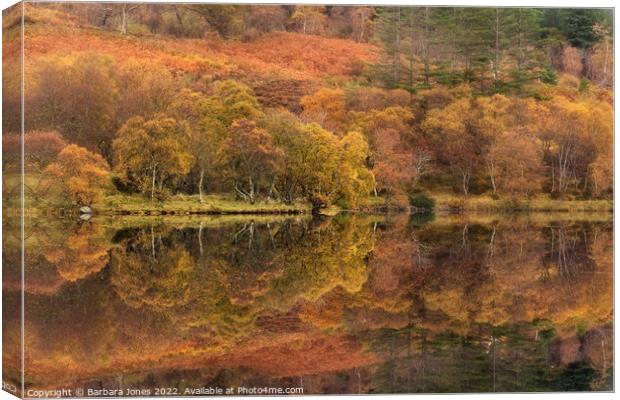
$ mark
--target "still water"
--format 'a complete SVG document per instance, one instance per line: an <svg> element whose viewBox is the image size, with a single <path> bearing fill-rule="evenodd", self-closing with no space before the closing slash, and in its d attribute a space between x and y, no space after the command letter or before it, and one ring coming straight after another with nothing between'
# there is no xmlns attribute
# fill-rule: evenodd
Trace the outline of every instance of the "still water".
<svg viewBox="0 0 620 400"><path fill-rule="evenodd" d="M98 218L80 222L59 220L31 221L26 231L25 308L25 389L118 389L130 394L194 394L229 388L303 388L303 393L499 392L528 391L611 390L613 370L613 306L612 223L610 215L531 214L412 217L405 215L344 215L320 219L304 217ZM11 245L11 226L5 225L4 307L19 307L19 255ZM15 313L4 312L5 348L19 342L19 320ZM4 365L18 365L18 347L5 353Z"/></svg>

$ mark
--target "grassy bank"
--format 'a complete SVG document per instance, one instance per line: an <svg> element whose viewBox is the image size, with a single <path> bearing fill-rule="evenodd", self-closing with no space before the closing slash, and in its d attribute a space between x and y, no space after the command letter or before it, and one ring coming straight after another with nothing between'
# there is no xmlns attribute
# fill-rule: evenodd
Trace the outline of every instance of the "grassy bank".
<svg viewBox="0 0 620 400"><path fill-rule="evenodd" d="M197 195L176 195L167 200L151 202L140 195L110 195L100 204L94 206L98 213L112 215L169 215L216 214L285 214L310 213L311 209L309 203L299 202L289 205L275 201L259 201L253 204L237 200L232 195L222 194L212 194L204 196L204 202L200 203ZM608 212L613 211L613 202L609 200L564 200L552 199L547 196L540 196L529 199L494 199L487 195L463 197L458 195L447 193L434 193L429 195L436 200L435 212L489 212L493 213L512 212ZM370 197L359 209L366 211L379 211L385 204L385 200L380 197ZM334 215L343 210L335 204L321 211L325 215Z"/></svg>
<svg viewBox="0 0 620 400"><path fill-rule="evenodd" d="M470 196L466 198L462 196L446 193L435 193L429 195L436 200L436 211L465 211L488 212L609 212L613 211L613 201L609 200L572 200L552 199L548 196L544 195L537 196L530 199L516 199L506 198L494 199L488 195Z"/></svg>
<svg viewBox="0 0 620 400"><path fill-rule="evenodd" d="M279 202L258 201L253 204L237 200L232 196L220 194L203 195L203 203L200 202L198 196L182 195L176 195L164 201L151 201L139 195L117 195L107 196L103 202L92 207L99 213L117 215L168 215L215 214L293 214L310 212L309 204L302 203L296 203L289 205Z"/></svg>
<svg viewBox="0 0 620 400"><path fill-rule="evenodd" d="M93 209L99 214L114 215L182 215L205 214L279 214L310 213L312 209L308 203L300 201L289 205L276 201L258 201L253 204L236 199L233 194L210 194L204 196L204 203L200 202L197 195L174 195L164 201L151 201L143 196L122 194L116 192L107 194L102 202L93 205ZM613 212L613 200L584 200L552 199L547 195L541 194L529 199L512 199L508 197L494 199L488 194L470 196L466 198L462 195L444 191L429 191L425 194L435 200L435 212L482 212L495 213L518 212ZM68 204L63 194L54 188L37 194L42 179L32 174L27 174L25 180L25 206L30 216L51 210L76 208ZM370 196L356 209L344 209L336 205L332 205L320 211L325 215L334 215L342 211L394 212L399 208L392 202L388 208L383 196ZM6 173L3 178L3 196L5 213L15 208L16 212L21 205L20 194L20 186L21 182L19 174ZM402 209L406 209L406 204L400 204Z"/></svg>

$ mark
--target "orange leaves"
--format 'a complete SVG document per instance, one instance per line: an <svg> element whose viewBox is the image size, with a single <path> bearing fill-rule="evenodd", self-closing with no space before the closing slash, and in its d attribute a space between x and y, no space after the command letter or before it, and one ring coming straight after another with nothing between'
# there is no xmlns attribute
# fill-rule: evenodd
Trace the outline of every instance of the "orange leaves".
<svg viewBox="0 0 620 400"><path fill-rule="evenodd" d="M89 205L101 199L105 187L108 183L109 175L109 169L107 163L100 155L92 153L81 147L72 144L64 148L59 154L55 163L49 165L46 169L46 175L60 185L70 199L77 205Z"/></svg>
<svg viewBox="0 0 620 400"><path fill-rule="evenodd" d="M398 106L405 107L409 105L411 98L410 93L402 89L387 90L373 87L360 87L347 91L346 97L347 109L353 111L365 111L378 110L393 106Z"/></svg>
<svg viewBox="0 0 620 400"><path fill-rule="evenodd" d="M223 152L230 160L235 165L231 166L241 174L240 179L254 175L258 172L268 170L274 168L275 163L282 152L274 146L271 135L264 129L258 128L255 122L243 118L232 123L230 138L223 145Z"/></svg>
<svg viewBox="0 0 620 400"><path fill-rule="evenodd" d="M264 35L252 43L225 43L220 47L223 53L232 57L238 62L246 60L262 70L276 68L281 71L289 73L299 78L303 78L309 75L316 78L331 75L346 76L351 69L351 59L355 58L367 62L374 61L373 46L366 44L352 42L348 40L328 38L292 33L279 32Z"/></svg>
<svg viewBox="0 0 620 400"><path fill-rule="evenodd" d="M304 110L303 114L308 122L316 122L328 130L336 132L340 130L344 122L345 114L345 97L343 89L335 89L323 88L309 96L304 96L300 102Z"/></svg>
<svg viewBox="0 0 620 400"><path fill-rule="evenodd" d="M78 29L69 31L53 28L27 30L26 53L27 72L44 55L88 52L93 51L111 56L119 62L134 58L148 60L153 64L162 65L175 74L190 73L196 75L210 74L220 77L230 77L240 73L256 75L281 75L297 79L320 78L328 76L349 76L354 72L351 68L351 59L364 63L373 61L375 57L372 45L345 40L283 32L264 34L254 41L248 43L228 41L217 39L175 39L156 37L142 37L138 40L109 32L99 32Z"/></svg>

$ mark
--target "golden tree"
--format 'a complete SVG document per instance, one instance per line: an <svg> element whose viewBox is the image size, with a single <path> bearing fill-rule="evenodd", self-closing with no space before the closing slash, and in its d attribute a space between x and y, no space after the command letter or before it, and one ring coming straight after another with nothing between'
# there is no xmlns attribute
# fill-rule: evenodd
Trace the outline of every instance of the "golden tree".
<svg viewBox="0 0 620 400"><path fill-rule="evenodd" d="M102 198L105 188L109 181L109 168L106 162L100 155L92 153L82 147L72 144L64 148L59 154L56 161L48 166L45 171L46 175L60 187L68 199L70 199L74 204L89 206Z"/></svg>

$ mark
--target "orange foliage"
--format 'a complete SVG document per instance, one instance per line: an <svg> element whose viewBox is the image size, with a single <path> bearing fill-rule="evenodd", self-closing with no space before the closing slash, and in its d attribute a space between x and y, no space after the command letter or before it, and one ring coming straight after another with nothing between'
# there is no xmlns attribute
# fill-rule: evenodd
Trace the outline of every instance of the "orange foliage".
<svg viewBox="0 0 620 400"><path fill-rule="evenodd" d="M103 190L108 181L109 175L109 168L106 162L100 155L92 153L82 147L75 145L69 145L62 150L59 154L56 162L48 166L45 171L48 176L58 184L77 205L90 205L102 198Z"/></svg>
<svg viewBox="0 0 620 400"><path fill-rule="evenodd" d="M347 109L353 111L367 111L384 109L384 108L392 106L398 106L405 107L409 105L412 96L406 91L402 89L386 90L373 87L361 87L347 92L346 101Z"/></svg>
<svg viewBox="0 0 620 400"><path fill-rule="evenodd" d="M258 40L251 43L220 42L220 48L223 53L232 57L238 61L247 60L258 61L262 63L275 65L316 77L328 75L347 75L351 70L351 59L358 59L369 63L375 59L373 52L374 46L361 43L354 43L348 40L329 38L292 33L279 32L261 36Z"/></svg>
<svg viewBox="0 0 620 400"><path fill-rule="evenodd" d="M41 56L71 52L81 52L94 51L111 56L118 61L134 58L147 59L152 63L163 65L174 73L211 74L220 78L228 76L281 75L296 79L319 78L327 76L347 76L351 74L351 60L355 59L364 62L371 62L375 60L374 46L362 43L353 43L349 40L320 37L287 32L268 33L250 43L234 42L217 39L187 39L155 37L142 37L138 40L111 32L102 32L74 29L69 30L56 26L50 27L44 26L27 27L25 44L27 56L26 71L36 64ZM12 53L8 48L4 53Z"/></svg>
<svg viewBox="0 0 620 400"><path fill-rule="evenodd" d="M344 121L345 115L345 104L344 91L341 89L336 89L322 88L313 94L302 98L301 103L304 110L303 116L310 122L316 122L326 129L335 132L340 130Z"/></svg>

